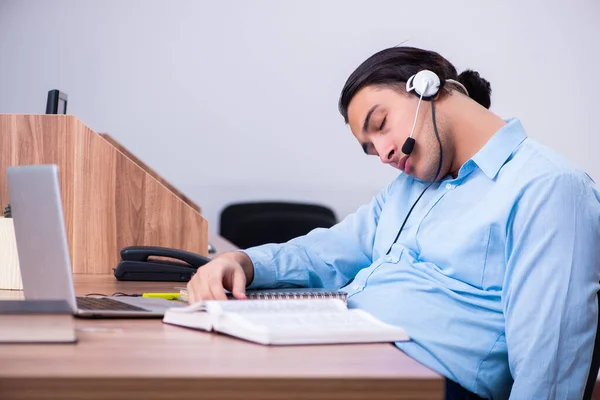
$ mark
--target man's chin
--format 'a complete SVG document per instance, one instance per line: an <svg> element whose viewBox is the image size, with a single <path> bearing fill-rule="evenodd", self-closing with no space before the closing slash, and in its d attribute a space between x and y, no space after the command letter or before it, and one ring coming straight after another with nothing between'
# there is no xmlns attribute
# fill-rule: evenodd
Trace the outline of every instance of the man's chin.
<svg viewBox="0 0 600 400"><path fill-rule="evenodd" d="M405 172L406 174L410 176L415 180L424 183L432 183L436 181L432 174L426 174L426 176L423 176L423 174L420 174L413 170L414 171Z"/></svg>
<svg viewBox="0 0 600 400"><path fill-rule="evenodd" d="M435 181L435 178L432 177L434 173L428 174L430 176L423 176L423 174L418 173L412 165L409 169L403 170L399 168L394 168L399 170L402 174L409 176L415 180L424 183L431 183Z"/></svg>

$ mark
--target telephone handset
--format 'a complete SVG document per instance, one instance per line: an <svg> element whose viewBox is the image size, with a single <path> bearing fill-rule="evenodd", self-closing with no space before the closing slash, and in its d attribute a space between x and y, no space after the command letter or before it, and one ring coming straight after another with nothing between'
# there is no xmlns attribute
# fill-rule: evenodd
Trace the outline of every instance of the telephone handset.
<svg viewBox="0 0 600 400"><path fill-rule="evenodd" d="M114 267L114 275L117 280L126 281L164 281L185 282L189 281L199 267L212 260L211 259L198 254L182 250L155 246L130 246L122 249L120 253L122 259L116 269Z"/></svg>

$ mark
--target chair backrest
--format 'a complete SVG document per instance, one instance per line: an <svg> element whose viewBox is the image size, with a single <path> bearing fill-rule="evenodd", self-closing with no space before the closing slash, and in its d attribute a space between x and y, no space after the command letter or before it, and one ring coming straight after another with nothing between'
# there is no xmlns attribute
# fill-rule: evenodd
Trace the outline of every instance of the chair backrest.
<svg viewBox="0 0 600 400"><path fill-rule="evenodd" d="M596 383L600 366L600 292L598 292L598 317L596 334L595 339L594 347L590 369L584 393L583 400L591 400Z"/></svg>
<svg viewBox="0 0 600 400"><path fill-rule="evenodd" d="M242 249L268 243L282 243L299 236L304 235L317 227L328 228L336 224L337 220L334 212L329 208L321 205L286 202L249 202L232 204L225 207L221 214L220 221L220 235Z"/></svg>

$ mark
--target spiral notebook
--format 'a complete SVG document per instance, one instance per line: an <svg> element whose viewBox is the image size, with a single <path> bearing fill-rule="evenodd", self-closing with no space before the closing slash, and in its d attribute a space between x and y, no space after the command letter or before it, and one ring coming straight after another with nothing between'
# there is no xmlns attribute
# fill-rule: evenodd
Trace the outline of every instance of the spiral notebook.
<svg viewBox="0 0 600 400"><path fill-rule="evenodd" d="M339 290L331 290L320 288L292 288L290 289L277 289L255 290L247 290L246 294L249 300L282 300L315 299L338 299L346 303L347 293ZM188 302L188 294L187 289L181 287L179 300L183 302ZM234 299L231 293L227 293L227 297L230 299Z"/></svg>
<svg viewBox="0 0 600 400"><path fill-rule="evenodd" d="M344 301L338 298L320 298L294 299L286 296L284 300L277 299L234 301L201 301L189 306L168 309L163 318L163 323L207 331L212 331L249 341L267 345L293 345L388 342L407 341L409 337L403 328L384 323L362 309L349 309Z"/></svg>

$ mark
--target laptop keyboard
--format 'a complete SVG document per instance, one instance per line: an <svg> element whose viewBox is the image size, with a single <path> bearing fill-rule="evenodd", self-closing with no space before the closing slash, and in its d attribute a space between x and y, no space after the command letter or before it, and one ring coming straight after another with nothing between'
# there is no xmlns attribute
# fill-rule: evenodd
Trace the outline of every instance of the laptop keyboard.
<svg viewBox="0 0 600 400"><path fill-rule="evenodd" d="M76 299L78 308L84 310L98 310L121 311L141 311L146 312L150 310L145 309L122 302L110 298L100 297L77 297Z"/></svg>

